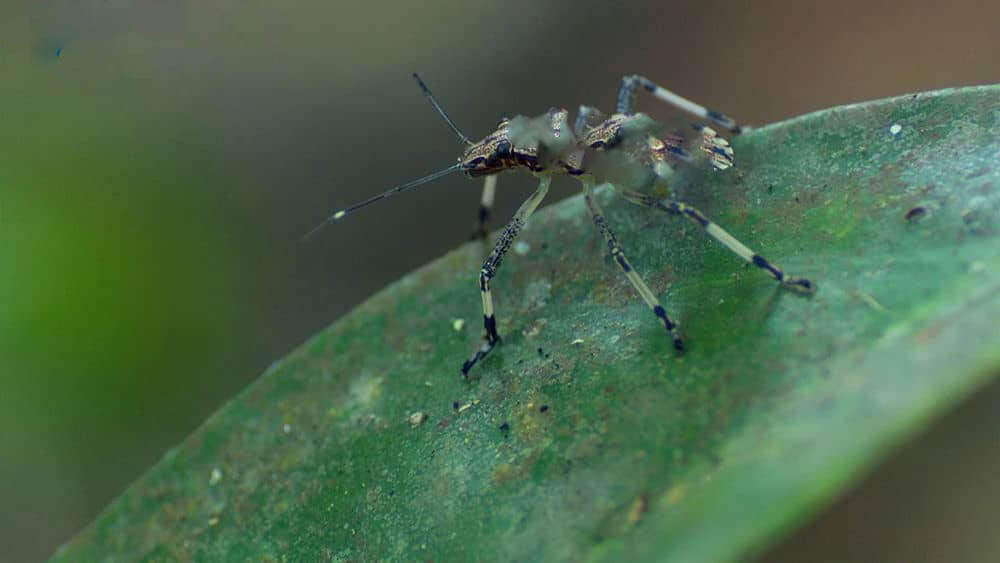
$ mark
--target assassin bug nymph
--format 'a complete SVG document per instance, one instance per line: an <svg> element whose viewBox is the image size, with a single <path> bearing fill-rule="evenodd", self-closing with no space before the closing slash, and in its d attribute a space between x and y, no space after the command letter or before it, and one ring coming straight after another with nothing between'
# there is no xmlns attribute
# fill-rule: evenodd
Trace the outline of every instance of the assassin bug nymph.
<svg viewBox="0 0 1000 563"><path fill-rule="evenodd" d="M501 233L492 251L483 263L479 278L485 333L483 344L461 367L463 377L500 342L494 310L490 284L511 245L548 191L553 175L564 174L578 178L581 182L585 203L597 228L606 242L610 255L667 332L677 351L684 349L677 322L671 319L655 295L631 265L593 196L596 176L603 156L612 155L649 173L646 184L666 179L673 171L671 160L691 162L694 156L682 147L680 139L671 137L659 138L649 133L656 123L634 109L637 89L645 89L658 99L737 134L741 129L731 118L679 96L641 76L626 76L619 91L616 112L606 117L593 107L581 106L572 130L567 123L568 111L554 107L538 118L519 117L502 119L494 131L478 142L471 141L450 118L418 75L414 74L417 83L429 101L467 148L455 165L391 189L332 215L307 234L307 238L324 226L370 204L459 170L472 178L485 177L479 214L480 232L485 233L485 223L492 207L498 173L509 170L525 169L539 178L539 185L520 207ZM808 293L815 291L816 285L808 279L787 275L778 267L740 242L692 206L673 199L662 199L636 191L616 187L624 199L635 204L689 218L710 236L749 263L763 270L785 287ZM722 170L734 165L733 151L729 143L708 126L693 124L694 129L701 134L701 150L715 169ZM589 161L584 169L584 155Z"/></svg>

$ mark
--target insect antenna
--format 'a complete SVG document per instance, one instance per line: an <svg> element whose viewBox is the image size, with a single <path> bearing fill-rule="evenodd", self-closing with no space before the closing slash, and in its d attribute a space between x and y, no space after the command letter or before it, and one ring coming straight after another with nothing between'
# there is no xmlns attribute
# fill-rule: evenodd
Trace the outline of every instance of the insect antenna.
<svg viewBox="0 0 1000 563"><path fill-rule="evenodd" d="M474 143L465 135L464 135L453 121L448 115L422 80L417 73L413 73L413 76L426 97L437 111L443 118L456 135L467 145L473 145Z"/></svg>
<svg viewBox="0 0 1000 563"><path fill-rule="evenodd" d="M432 173L428 175L395 187L361 202L332 214L303 236L301 240L306 241L319 231L331 223L341 220L349 214L361 208L409 189L432 181L446 175L462 169L462 164L458 163L447 168Z"/></svg>

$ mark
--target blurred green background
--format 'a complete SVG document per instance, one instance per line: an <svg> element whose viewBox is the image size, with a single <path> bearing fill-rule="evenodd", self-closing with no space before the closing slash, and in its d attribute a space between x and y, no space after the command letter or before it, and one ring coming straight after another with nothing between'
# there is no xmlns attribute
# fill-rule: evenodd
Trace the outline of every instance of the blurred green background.
<svg viewBox="0 0 1000 563"><path fill-rule="evenodd" d="M480 184L454 176L369 209L303 245L299 237L333 210L451 163L461 148L420 94L408 74L419 70L454 118L471 138L487 133L501 114L538 114L552 105L574 108L582 102L612 109L621 75L638 72L748 123L762 124L828 106L929 89L1000 81L1000 4L974 1L889 3L846 1L821 5L787 2L722 3L642 2L622 6L586 1L544 3L241 1L6 0L0 21L0 471L0 560L40 560L93 518L114 496L218 406L300 342L393 279L466 240L474 228ZM832 513L770 557L789 561L857 520ZM498 195L497 229L532 188L529 179L505 176ZM863 513L921 496L908 489L888 498L876 475L856 493L871 504ZM993 432L976 448L978 468L1000 466L1000 441ZM969 407L966 428L996 428L994 409ZM905 475L929 466L904 454L885 467ZM662 120L683 119L647 98L640 106ZM555 199L574 192L573 182L555 183ZM470 281L470 312L479 306ZM866 535L857 545L880 544Z"/></svg>

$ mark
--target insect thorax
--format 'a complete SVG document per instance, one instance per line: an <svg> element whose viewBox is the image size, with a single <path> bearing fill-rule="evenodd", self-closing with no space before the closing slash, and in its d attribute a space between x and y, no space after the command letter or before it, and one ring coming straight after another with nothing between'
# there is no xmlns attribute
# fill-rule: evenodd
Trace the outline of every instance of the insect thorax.
<svg viewBox="0 0 1000 563"><path fill-rule="evenodd" d="M540 171L537 155L537 147L516 146L511 141L509 133L509 119L504 118L499 123L496 130L481 140L469 146L459 160L466 174L472 177L480 177L523 167L532 172Z"/></svg>
<svg viewBox="0 0 1000 563"><path fill-rule="evenodd" d="M518 116L512 119L503 118L495 130L480 141L470 145L459 159L464 171L472 178L522 168L534 173L549 171L576 174L582 173L579 167L582 161L583 151L567 124L568 110L553 107L546 114L533 118Z"/></svg>

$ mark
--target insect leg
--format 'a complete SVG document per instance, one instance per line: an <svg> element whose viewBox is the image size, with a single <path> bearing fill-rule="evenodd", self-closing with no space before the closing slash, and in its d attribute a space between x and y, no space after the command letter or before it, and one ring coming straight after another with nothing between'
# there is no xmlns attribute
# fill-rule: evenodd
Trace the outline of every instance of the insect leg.
<svg viewBox="0 0 1000 563"><path fill-rule="evenodd" d="M501 234L492 252L486 259L481 269L479 280L479 285L481 293L484 317L485 339L479 350L463 364L461 369L463 376L467 376L470 369L490 352L501 339L497 331L490 286L490 281L495 275L505 255L524 226L528 218L540 204L547 192L551 181L551 177L546 176L541 178L538 188L519 208Z"/></svg>
<svg viewBox="0 0 1000 563"><path fill-rule="evenodd" d="M637 89L641 87L647 90L655 97L702 119L713 122L735 134L741 132L741 127L731 118L719 112L709 109L670 91L656 84L647 78L639 75L632 75L623 77L623 82L618 95L617 112L629 115L635 112L635 101Z"/></svg>
<svg viewBox="0 0 1000 563"><path fill-rule="evenodd" d="M674 348L680 351L684 349L683 342L679 335L678 324L671 320L658 300L651 290L634 269L622 250L614 234L609 227L601 209L592 196L592 184L584 181L583 186L585 201L594 222L607 243L609 252L626 277L671 336Z"/></svg>
<svg viewBox="0 0 1000 563"><path fill-rule="evenodd" d="M574 133L578 139L582 139L586 133L588 126L594 125L602 121L604 117L599 110L591 106L584 105L580 105L578 110L577 117L574 124Z"/></svg>
<svg viewBox="0 0 1000 563"><path fill-rule="evenodd" d="M725 138L718 136L715 130L709 127L698 124L692 124L692 127L701 134L701 150L709 156L709 160L713 168L717 170L725 170L735 165L734 152L729 142Z"/></svg>
<svg viewBox="0 0 1000 563"><path fill-rule="evenodd" d="M702 227L711 237L748 262L764 270L784 286L804 292L810 293L816 291L816 285L808 279L791 276L785 273L777 266L744 245L723 229L709 219L697 209L681 202L669 199L660 200L655 197L630 190L620 190L624 198L633 203L659 210L675 215L681 215L690 219Z"/></svg>
<svg viewBox="0 0 1000 563"><path fill-rule="evenodd" d="M487 237L488 233L486 226L488 220L494 204L496 186L497 182L497 175L493 174L485 177L479 210L478 219L478 229L474 237L485 241Z"/></svg>

